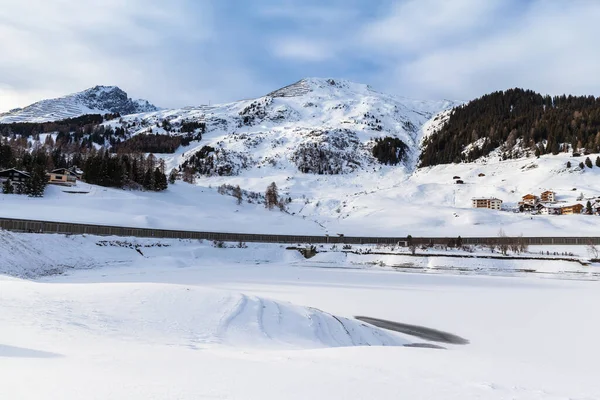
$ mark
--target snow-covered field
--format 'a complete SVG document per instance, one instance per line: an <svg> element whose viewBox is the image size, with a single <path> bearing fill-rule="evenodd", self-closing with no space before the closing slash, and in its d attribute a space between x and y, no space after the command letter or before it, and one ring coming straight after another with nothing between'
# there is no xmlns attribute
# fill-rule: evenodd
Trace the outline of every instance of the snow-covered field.
<svg viewBox="0 0 600 400"><path fill-rule="evenodd" d="M80 183L70 190L90 192L85 194L68 194L62 187L49 186L43 199L33 199L15 195L0 195L0 217L8 217L146 227L231 232L320 234L324 233L367 236L458 236L496 236L500 228L510 235L541 236L597 236L600 228L600 217L581 215L564 216L527 214L471 208L471 197L494 196L504 200L508 209L516 206L522 195L529 193L539 194L546 189L555 190L558 202L574 203L583 192L585 199L582 204L599 196L600 169L566 170L567 160L576 165L585 157L575 158L565 155L507 161L489 160L485 163L445 165L422 169L409 174L402 168L383 167L377 172L358 172L352 175L326 176L299 173L287 175L289 171L265 168L248 171L237 177L208 177L199 179L195 186L180 181L163 193L140 192L111 189ZM245 203L237 206L233 197L217 195L217 186L226 183L262 193L272 180L278 184L281 194L293 198L286 213L265 210L263 205ZM460 176L466 184L454 184L453 176Z"/></svg>
<svg viewBox="0 0 600 400"><path fill-rule="evenodd" d="M540 278L536 275L508 277L408 274L367 264L360 265L339 259L337 253L321 253L309 261L279 245L251 245L247 248L216 248L204 242L1 233L0 274L0 364L3 399L58 398L196 399L201 398L242 399L304 399L308 398L387 399L407 398L484 399L591 399L600 397L600 384L595 375L600 350L597 334L600 320L595 308L600 300L597 282ZM351 319L358 314L435 328L469 339L468 345L442 344L447 350L402 347L404 343L425 342L416 338L370 327ZM30 271L33 281L15 277ZM63 275L46 275L52 266Z"/></svg>

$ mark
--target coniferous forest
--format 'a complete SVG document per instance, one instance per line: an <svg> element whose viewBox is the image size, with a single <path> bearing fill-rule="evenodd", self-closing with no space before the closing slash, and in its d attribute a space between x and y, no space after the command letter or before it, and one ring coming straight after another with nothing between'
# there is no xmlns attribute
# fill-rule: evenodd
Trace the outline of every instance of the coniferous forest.
<svg viewBox="0 0 600 400"><path fill-rule="evenodd" d="M202 126L185 127L192 131L179 136L140 134L127 139L126 128L118 127L114 129L100 124L104 121L119 118L118 114L88 115L56 122L0 124L0 169L14 168L28 172L32 177L19 189L19 193L35 196L42 196L47 182L46 172L58 168L66 168L77 167L83 170L83 177L88 183L112 187L141 189L159 191L166 189L168 184L163 160L158 160L151 154L146 156L142 153L172 153L181 145L200 138L202 133L195 133L194 129L202 128ZM45 133L56 133L54 140L51 135L47 135L44 140L40 140L40 135ZM15 194L14 188L6 187L3 192Z"/></svg>
<svg viewBox="0 0 600 400"><path fill-rule="evenodd" d="M405 143L400 139L391 137L386 137L384 138L379 138L375 139L375 143L372 150L373 155L380 163L390 165L395 165L404 160L408 148Z"/></svg>
<svg viewBox="0 0 600 400"><path fill-rule="evenodd" d="M420 167L449 163L470 162L487 155L496 148L501 148L501 155L504 159L520 157L529 153L530 155L556 154L569 151L585 153L600 153L600 99L592 96L544 96L530 90L510 89L489 94L454 109L445 125L425 140L420 159ZM467 146L473 142L478 145Z"/></svg>

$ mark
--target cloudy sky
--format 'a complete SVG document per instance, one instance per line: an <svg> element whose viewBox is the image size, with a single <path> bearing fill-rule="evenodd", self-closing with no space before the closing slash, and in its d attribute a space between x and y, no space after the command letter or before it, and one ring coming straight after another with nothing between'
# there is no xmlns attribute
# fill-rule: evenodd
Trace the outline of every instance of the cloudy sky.
<svg viewBox="0 0 600 400"><path fill-rule="evenodd" d="M307 76L342 78L370 84L377 90L414 98L467 100L490 91L512 87L523 87L550 94L572 93L600 95L600 54L597 41L600 36L600 1L588 0L243 0L3 0L0 9L0 111L28 104L39 99L64 95L99 84L120 86L133 97L145 98L160 106L171 107L228 101L258 96Z"/></svg>

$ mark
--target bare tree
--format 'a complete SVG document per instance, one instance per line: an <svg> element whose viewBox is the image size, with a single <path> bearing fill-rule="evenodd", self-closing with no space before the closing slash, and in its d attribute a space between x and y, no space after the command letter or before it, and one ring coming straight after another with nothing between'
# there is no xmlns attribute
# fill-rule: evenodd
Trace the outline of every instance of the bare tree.
<svg viewBox="0 0 600 400"><path fill-rule="evenodd" d="M496 241L491 239L489 239L486 244L486 245L491 253L495 253L494 252L496 248Z"/></svg>
<svg viewBox="0 0 600 400"><path fill-rule="evenodd" d="M239 185L237 185L233 190L233 195L236 199L237 204L240 205L242 202L242 191Z"/></svg>
<svg viewBox="0 0 600 400"><path fill-rule="evenodd" d="M498 233L498 239L499 237L498 244L498 248L503 255L507 255L508 253L509 247L508 240L507 236L503 230L504 229L500 229Z"/></svg>
<svg viewBox="0 0 600 400"><path fill-rule="evenodd" d="M528 245L527 240L523 237L522 233L518 238L519 252L522 253L527 253L528 251Z"/></svg>
<svg viewBox="0 0 600 400"><path fill-rule="evenodd" d="M591 242L588 243L587 248L588 253L592 259L597 260L599 257L600 253L600 249L598 249L598 247Z"/></svg>
<svg viewBox="0 0 600 400"><path fill-rule="evenodd" d="M416 244L411 242L408 247L409 247L409 249L412 255L415 255L416 253L417 246Z"/></svg>
<svg viewBox="0 0 600 400"><path fill-rule="evenodd" d="M187 167L189 168L185 168L183 172L183 178L182 176L183 181L191 184L195 184L195 174L193 170L194 169Z"/></svg>
<svg viewBox="0 0 600 400"><path fill-rule="evenodd" d="M266 192L265 193L265 205L268 209L272 209L277 205L279 200L278 189L274 181L267 188Z"/></svg>

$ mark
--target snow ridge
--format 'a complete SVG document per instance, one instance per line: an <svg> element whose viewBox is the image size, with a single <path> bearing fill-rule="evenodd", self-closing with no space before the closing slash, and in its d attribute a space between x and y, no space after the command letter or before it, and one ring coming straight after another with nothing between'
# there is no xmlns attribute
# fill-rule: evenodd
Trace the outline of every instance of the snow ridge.
<svg viewBox="0 0 600 400"><path fill-rule="evenodd" d="M143 99L133 100L129 98L126 92L115 86L95 86L84 91L53 99L42 100L25 107L16 109L0 114L0 123L31 122L44 122L76 117L86 114L94 114L117 113L124 115L144 112L157 111L157 107Z"/></svg>

